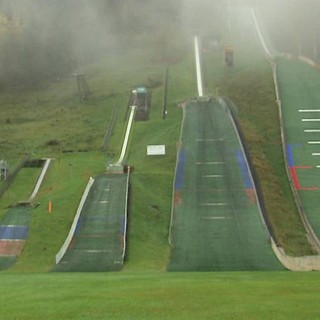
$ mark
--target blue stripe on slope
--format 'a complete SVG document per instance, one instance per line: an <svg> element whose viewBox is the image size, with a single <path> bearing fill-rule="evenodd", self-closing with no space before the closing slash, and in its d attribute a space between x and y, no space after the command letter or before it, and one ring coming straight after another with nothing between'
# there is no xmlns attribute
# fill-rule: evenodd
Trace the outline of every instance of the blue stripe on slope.
<svg viewBox="0 0 320 320"><path fill-rule="evenodd" d="M23 240L27 238L28 232L28 227L26 226L5 225L4 225L1 225L0 228L0 240Z"/></svg>
<svg viewBox="0 0 320 320"><path fill-rule="evenodd" d="M246 160L242 151L241 150L237 150L236 153L237 162L238 162L241 172L244 184L247 190L248 189L253 189L253 184L251 178L249 174L249 168L248 168Z"/></svg>
<svg viewBox="0 0 320 320"><path fill-rule="evenodd" d="M184 172L186 157L186 153L184 150L180 150L179 153L178 158L178 162L176 171L175 184L175 190L180 190L183 188L184 182Z"/></svg>
<svg viewBox="0 0 320 320"><path fill-rule="evenodd" d="M287 145L286 146L287 159L289 167L293 167L294 165L293 149L293 146L289 144Z"/></svg>

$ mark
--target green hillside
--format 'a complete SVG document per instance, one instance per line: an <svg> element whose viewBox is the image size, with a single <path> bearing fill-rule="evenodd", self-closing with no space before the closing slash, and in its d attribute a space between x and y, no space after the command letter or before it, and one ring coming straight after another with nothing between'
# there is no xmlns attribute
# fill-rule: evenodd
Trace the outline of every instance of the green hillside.
<svg viewBox="0 0 320 320"><path fill-rule="evenodd" d="M28 238L21 255L13 267L1 272L0 313L3 319L241 319L314 319L318 318L319 280L317 273L264 272L177 273L166 271L170 253L168 239L172 200L172 190L177 148L182 118L181 102L197 95L191 34L168 44L170 54L165 60L159 52L159 38L140 35L135 41L119 52L111 52L81 66L92 94L87 101L80 100L75 78L69 73L62 77L49 77L33 86L4 87L0 97L0 159L6 159L12 172L27 153L33 159L54 158L37 197L33 200L29 222ZM252 33L243 33L222 34L217 46L210 47L203 52L206 86L209 93L228 96L235 102L241 127L263 194L266 210L278 241L287 253L294 256L308 255L314 253L308 242L290 190L283 162L278 116L270 67ZM132 166L130 190L127 252L123 271L115 273L52 273L56 254L66 238L80 199L89 178L105 172L105 165L118 157L125 130L125 115L131 88L143 84L152 90L152 107L149 121L135 123L127 163ZM0 199L0 220L7 214L8 208L26 199L32 191L36 174L24 168ZM223 65L223 46L234 45L235 67L227 70ZM148 158L145 147L150 144L166 144L166 156ZM163 120L164 73L169 65L167 118ZM104 151L105 136L110 128L112 134ZM114 126L110 127L114 108L118 110ZM47 212L49 200L52 204L52 213Z"/></svg>

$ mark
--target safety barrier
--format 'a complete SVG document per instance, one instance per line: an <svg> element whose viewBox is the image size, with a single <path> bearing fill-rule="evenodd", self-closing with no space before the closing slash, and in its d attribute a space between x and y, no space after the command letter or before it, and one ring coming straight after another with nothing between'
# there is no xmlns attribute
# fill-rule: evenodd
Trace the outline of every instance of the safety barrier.
<svg viewBox="0 0 320 320"><path fill-rule="evenodd" d="M78 222L81 212L86 200L90 190L94 182L94 180L91 176L90 178L87 185L79 204L77 211L72 224L68 235L65 241L60 250L56 255L55 259L57 264L59 263L65 254L67 250L74 235Z"/></svg>
<svg viewBox="0 0 320 320"><path fill-rule="evenodd" d="M265 42L261 32L260 27L257 20L255 12L253 8L251 8L251 13L255 27L259 37L259 39L263 48L265 52L269 58L272 58L272 55Z"/></svg>
<svg viewBox="0 0 320 320"><path fill-rule="evenodd" d="M197 36L195 36L194 39L194 46L195 54L196 68L197 80L198 94L201 98L202 97L204 93L203 92L202 76L201 65L200 48L199 41Z"/></svg>
<svg viewBox="0 0 320 320"><path fill-rule="evenodd" d="M29 201L32 201L34 199L38 192L45 176L50 164L52 159L48 158L47 158L41 172L34 189L29 199Z"/></svg>
<svg viewBox="0 0 320 320"><path fill-rule="evenodd" d="M129 188L130 171L130 167L128 167L127 179L126 188L125 208L125 212L123 226L123 245L122 260L122 264L123 262L125 257L127 244L126 236L127 234L128 214L128 206Z"/></svg>
<svg viewBox="0 0 320 320"><path fill-rule="evenodd" d="M294 257L286 255L286 254L282 248L276 245L276 244L271 238L271 242L272 248L277 257L286 268L291 271L320 271L320 255L310 256Z"/></svg>

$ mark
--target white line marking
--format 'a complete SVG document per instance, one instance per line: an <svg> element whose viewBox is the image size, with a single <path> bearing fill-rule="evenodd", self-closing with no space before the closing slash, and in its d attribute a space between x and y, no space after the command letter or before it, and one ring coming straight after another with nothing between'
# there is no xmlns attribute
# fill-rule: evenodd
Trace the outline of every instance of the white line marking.
<svg viewBox="0 0 320 320"><path fill-rule="evenodd" d="M103 204L108 203L108 201L106 200L101 200L100 203Z"/></svg>
<svg viewBox="0 0 320 320"><path fill-rule="evenodd" d="M308 113L311 112L320 112L320 109L300 109L299 112L303 113L304 112Z"/></svg>
<svg viewBox="0 0 320 320"><path fill-rule="evenodd" d="M4 239L0 239L0 242L4 241L9 242L24 242L27 240L25 239L8 239L2 238Z"/></svg>
<svg viewBox="0 0 320 320"><path fill-rule="evenodd" d="M223 175L204 175L201 177L206 178L221 178L225 176Z"/></svg>
<svg viewBox="0 0 320 320"><path fill-rule="evenodd" d="M216 220L221 220L230 219L230 217L218 216L216 217L203 217L203 219Z"/></svg>
<svg viewBox="0 0 320 320"><path fill-rule="evenodd" d="M313 156L320 156L320 153L312 153Z"/></svg>
<svg viewBox="0 0 320 320"><path fill-rule="evenodd" d="M202 203L199 205L204 206L226 206L230 204L226 203Z"/></svg>
<svg viewBox="0 0 320 320"><path fill-rule="evenodd" d="M320 132L320 129L305 129L304 132L308 133L311 132L309 133L316 132Z"/></svg>
<svg viewBox="0 0 320 320"><path fill-rule="evenodd" d="M220 138L216 139L196 139L197 142L213 142L220 141L224 141L224 139L223 138Z"/></svg>
<svg viewBox="0 0 320 320"><path fill-rule="evenodd" d="M198 165L203 165L201 164L208 165L220 165L226 163L224 162L201 162L199 161L195 163Z"/></svg>
<svg viewBox="0 0 320 320"><path fill-rule="evenodd" d="M320 141L308 141L308 144L320 144Z"/></svg>
<svg viewBox="0 0 320 320"><path fill-rule="evenodd" d="M29 228L27 226L23 225L0 225L0 227L7 228L17 228L15 227L19 228L23 228L21 227Z"/></svg>
<svg viewBox="0 0 320 320"><path fill-rule="evenodd" d="M79 249L75 251L81 252L94 253L106 252L110 252L113 250L87 250Z"/></svg>
<svg viewBox="0 0 320 320"><path fill-rule="evenodd" d="M320 119L316 118L311 118L305 119L307 118L303 119L302 118L302 122L319 122L320 120Z"/></svg>

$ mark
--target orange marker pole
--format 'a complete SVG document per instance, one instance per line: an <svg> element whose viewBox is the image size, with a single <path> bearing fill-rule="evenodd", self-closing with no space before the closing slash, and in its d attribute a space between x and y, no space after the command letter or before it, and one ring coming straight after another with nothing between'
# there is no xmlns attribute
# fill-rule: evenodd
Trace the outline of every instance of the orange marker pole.
<svg viewBox="0 0 320 320"><path fill-rule="evenodd" d="M48 204L48 212L51 213L52 211L52 201L50 200Z"/></svg>

